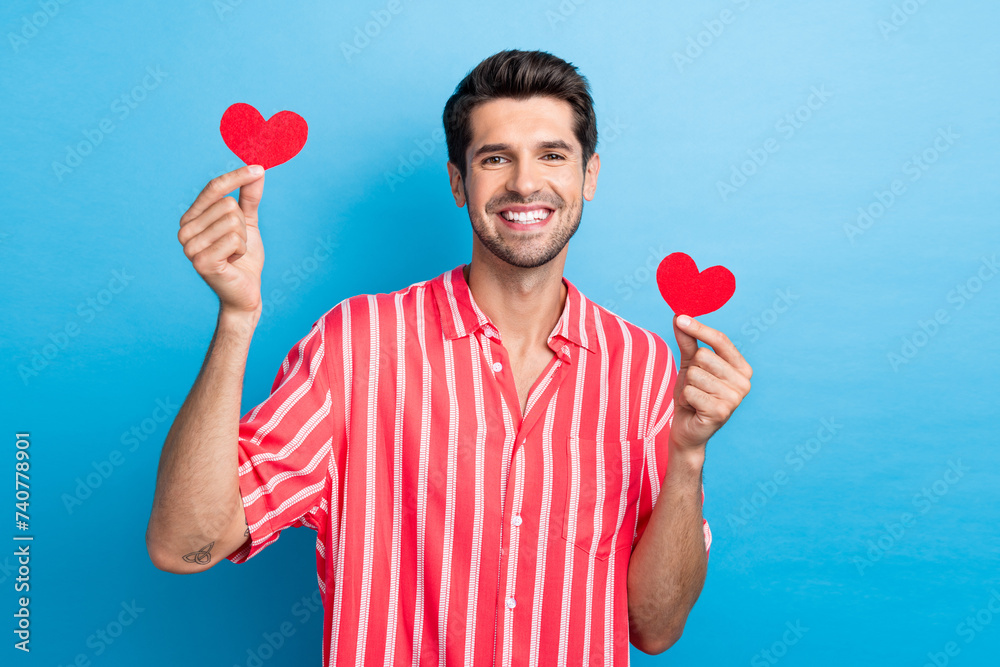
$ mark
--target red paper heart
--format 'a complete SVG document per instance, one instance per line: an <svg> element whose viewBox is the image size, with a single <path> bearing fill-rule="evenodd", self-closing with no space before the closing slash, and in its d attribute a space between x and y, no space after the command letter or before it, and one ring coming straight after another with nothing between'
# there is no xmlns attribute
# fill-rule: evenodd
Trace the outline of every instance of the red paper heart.
<svg viewBox="0 0 1000 667"><path fill-rule="evenodd" d="M713 266L699 272L693 259L684 253L676 252L664 258L659 264L656 275L657 284L664 299L675 313L696 317L719 309L731 298L735 290L735 276L723 266Z"/></svg>
<svg viewBox="0 0 1000 667"><path fill-rule="evenodd" d="M261 165L266 169L290 160L300 151L306 142L308 130L306 121L296 113L289 111L280 111L267 120L251 105L243 103L237 103L230 106L223 115L220 126L222 136L227 146L248 165L255 164Z"/></svg>

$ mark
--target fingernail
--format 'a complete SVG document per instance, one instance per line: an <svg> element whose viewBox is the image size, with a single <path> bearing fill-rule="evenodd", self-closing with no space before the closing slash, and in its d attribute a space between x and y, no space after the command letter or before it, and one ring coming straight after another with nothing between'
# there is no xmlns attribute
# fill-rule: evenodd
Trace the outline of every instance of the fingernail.
<svg viewBox="0 0 1000 667"><path fill-rule="evenodd" d="M263 175L264 171L263 167L259 165L252 165L248 167L249 174L254 175Z"/></svg>
<svg viewBox="0 0 1000 667"><path fill-rule="evenodd" d="M686 315L680 315L677 319L678 325L682 327L687 327L691 322L691 318Z"/></svg>

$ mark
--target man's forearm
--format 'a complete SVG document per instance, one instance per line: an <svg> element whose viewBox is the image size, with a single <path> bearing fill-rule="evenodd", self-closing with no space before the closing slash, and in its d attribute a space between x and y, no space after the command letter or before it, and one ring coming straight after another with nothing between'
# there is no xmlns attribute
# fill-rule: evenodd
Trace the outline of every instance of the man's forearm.
<svg viewBox="0 0 1000 667"><path fill-rule="evenodd" d="M209 568L244 542L244 513L239 491L237 446L243 376L256 318L220 312L217 327L201 370L167 435L160 458L154 500L146 537L147 547L154 564L161 569L181 573L197 572Z"/></svg>
<svg viewBox="0 0 1000 667"><path fill-rule="evenodd" d="M701 487L704 447L699 453L681 451L670 443L667 468L662 488L642 536L631 555L627 580L630 638L633 645L648 653L661 653L679 639L688 615L700 594L705 579L707 564L702 515Z"/></svg>

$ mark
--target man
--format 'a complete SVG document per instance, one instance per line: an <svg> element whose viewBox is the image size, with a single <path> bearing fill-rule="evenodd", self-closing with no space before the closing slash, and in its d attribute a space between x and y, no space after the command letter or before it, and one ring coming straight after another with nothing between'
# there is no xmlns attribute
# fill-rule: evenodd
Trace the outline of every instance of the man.
<svg viewBox="0 0 1000 667"><path fill-rule="evenodd" d="M467 206L474 233L472 261L396 292L349 297L325 313L285 358L267 400L239 419L240 397L246 357L261 310L260 279L263 256L257 216L264 173L247 166L212 180L182 217L178 237L195 268L220 297L220 318L206 361L164 444L146 543L155 566L178 574L203 571L225 557L241 563L274 541L283 528L305 525L317 531L317 570L324 603L324 664L407 664L627 664L629 643L650 654L664 651L678 639L704 582L711 535L702 514L701 472L708 438L725 422L750 388L751 368L724 335L689 318L675 317L674 329L681 355L679 370L665 341L590 301L562 276L568 245L581 220L583 201L593 199L600 165L592 100L587 82L571 64L544 52L503 51L483 61L459 84L444 110L451 187L457 206ZM239 201L223 196L239 186Z"/></svg>

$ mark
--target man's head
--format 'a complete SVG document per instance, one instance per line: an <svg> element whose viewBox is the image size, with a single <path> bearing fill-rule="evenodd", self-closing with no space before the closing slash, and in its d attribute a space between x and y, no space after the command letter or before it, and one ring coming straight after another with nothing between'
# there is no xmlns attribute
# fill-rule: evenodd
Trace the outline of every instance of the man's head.
<svg viewBox="0 0 1000 667"><path fill-rule="evenodd" d="M494 54L475 67L459 84L446 105L443 116L449 155L448 168L456 204L469 206L470 221L479 240L494 255L509 264L529 269L544 264L561 252L578 227L584 199L592 200L599 168L599 157L595 152L597 138L596 119L587 82L572 65L548 53L511 50Z"/></svg>

